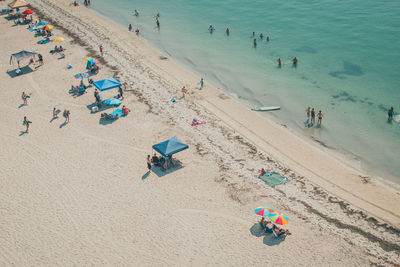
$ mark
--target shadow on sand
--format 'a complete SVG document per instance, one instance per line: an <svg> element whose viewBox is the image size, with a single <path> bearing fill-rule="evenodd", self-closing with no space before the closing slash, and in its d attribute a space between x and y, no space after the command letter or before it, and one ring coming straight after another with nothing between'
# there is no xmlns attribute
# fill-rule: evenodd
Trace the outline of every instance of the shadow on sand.
<svg viewBox="0 0 400 267"><path fill-rule="evenodd" d="M7 71L7 74L12 78L33 72L33 70L29 67L31 66L25 66L19 69L22 71L18 74L16 73L17 69Z"/></svg>
<svg viewBox="0 0 400 267"><path fill-rule="evenodd" d="M148 172L147 172L141 177L142 181L143 181L148 178L148 177L150 174L149 170Z"/></svg>
<svg viewBox="0 0 400 267"><path fill-rule="evenodd" d="M178 163L170 167L166 170L158 166L152 166L152 172L156 174L158 177L162 177L166 175L176 171L185 167Z"/></svg>
<svg viewBox="0 0 400 267"><path fill-rule="evenodd" d="M261 223L256 223L250 228L250 232L253 236L260 237L265 237L263 238L263 242L265 245L272 246L279 245L281 242L285 240L285 237L283 236L279 237L275 237L272 233L265 232L262 228L260 224Z"/></svg>

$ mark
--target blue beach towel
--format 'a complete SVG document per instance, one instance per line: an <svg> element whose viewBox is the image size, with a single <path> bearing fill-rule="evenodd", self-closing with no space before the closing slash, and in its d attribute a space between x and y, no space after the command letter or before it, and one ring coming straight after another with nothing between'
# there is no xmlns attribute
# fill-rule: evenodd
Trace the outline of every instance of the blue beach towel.
<svg viewBox="0 0 400 267"><path fill-rule="evenodd" d="M119 116L120 117L126 116L122 113L122 109L117 109L113 111L110 115L111 115L116 118L118 114Z"/></svg>
<svg viewBox="0 0 400 267"><path fill-rule="evenodd" d="M40 44L46 44L50 42L50 40L49 40L43 39L45 40L41 40L36 43Z"/></svg>

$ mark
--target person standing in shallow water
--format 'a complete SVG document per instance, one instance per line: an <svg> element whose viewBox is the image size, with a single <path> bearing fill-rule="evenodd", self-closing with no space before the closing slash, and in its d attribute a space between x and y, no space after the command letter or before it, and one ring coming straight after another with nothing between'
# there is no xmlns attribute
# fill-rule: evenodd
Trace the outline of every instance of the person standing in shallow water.
<svg viewBox="0 0 400 267"><path fill-rule="evenodd" d="M255 39L254 38L253 43L254 47L258 46L257 45L257 40Z"/></svg>
<svg viewBox="0 0 400 267"><path fill-rule="evenodd" d="M309 106L306 110L306 125L308 126L310 118L311 111Z"/></svg>
<svg viewBox="0 0 400 267"><path fill-rule="evenodd" d="M394 110L392 106L388 111L388 119L390 122L393 118Z"/></svg>
<svg viewBox="0 0 400 267"><path fill-rule="evenodd" d="M295 56L293 59L293 64L296 68L298 60L297 59Z"/></svg>
<svg viewBox="0 0 400 267"><path fill-rule="evenodd" d="M132 32L132 25L130 23L128 28L130 32L131 30Z"/></svg>
<svg viewBox="0 0 400 267"><path fill-rule="evenodd" d="M156 18L156 22L157 28L160 28L160 23L158 19L159 18Z"/></svg>
<svg viewBox="0 0 400 267"><path fill-rule="evenodd" d="M311 124L315 124L315 111L313 107L311 110Z"/></svg>
<svg viewBox="0 0 400 267"><path fill-rule="evenodd" d="M322 113L320 109L317 115L318 119L318 125L321 125L322 121L323 114Z"/></svg>
<svg viewBox="0 0 400 267"><path fill-rule="evenodd" d="M277 61L278 63L278 67L281 67L282 63L281 65L281 59L279 57Z"/></svg>

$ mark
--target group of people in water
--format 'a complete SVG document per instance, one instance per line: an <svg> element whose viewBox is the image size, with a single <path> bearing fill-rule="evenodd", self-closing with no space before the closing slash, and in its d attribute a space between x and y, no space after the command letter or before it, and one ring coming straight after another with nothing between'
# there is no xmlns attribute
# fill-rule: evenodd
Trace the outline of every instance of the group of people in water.
<svg viewBox="0 0 400 267"><path fill-rule="evenodd" d="M316 115L316 112L314 108L307 107L306 112L306 117L305 126L308 127L308 128L313 126L314 124L315 126L315 118L317 115L318 120L317 122L317 126L321 127L322 119L323 115L321 109Z"/></svg>

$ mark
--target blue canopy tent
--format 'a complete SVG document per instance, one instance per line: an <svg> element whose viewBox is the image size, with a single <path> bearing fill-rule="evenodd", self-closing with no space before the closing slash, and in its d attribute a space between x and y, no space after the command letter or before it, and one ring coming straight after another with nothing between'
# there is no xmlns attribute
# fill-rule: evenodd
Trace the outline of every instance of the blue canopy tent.
<svg viewBox="0 0 400 267"><path fill-rule="evenodd" d="M189 148L189 146L183 143L175 137L172 138L157 144L156 144L151 147L162 155L166 157L168 157L174 154Z"/></svg>
<svg viewBox="0 0 400 267"><path fill-rule="evenodd" d="M103 91L119 87L123 86L122 85L122 84L113 78L108 78L110 79L106 79L94 82L93 85L98 89L101 91Z"/></svg>

